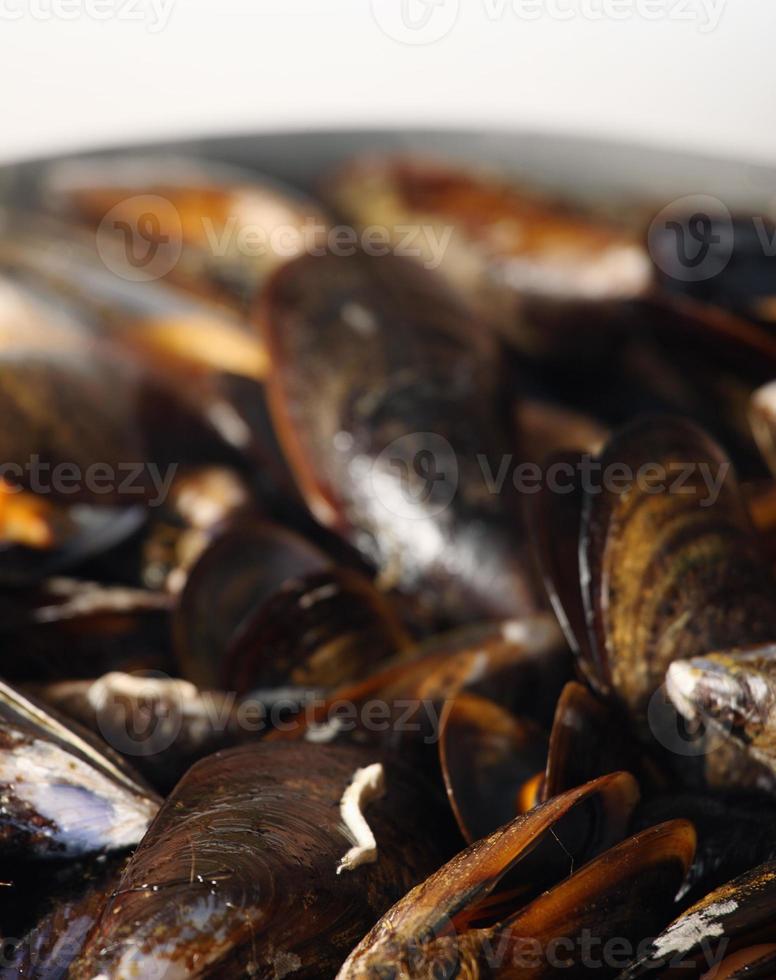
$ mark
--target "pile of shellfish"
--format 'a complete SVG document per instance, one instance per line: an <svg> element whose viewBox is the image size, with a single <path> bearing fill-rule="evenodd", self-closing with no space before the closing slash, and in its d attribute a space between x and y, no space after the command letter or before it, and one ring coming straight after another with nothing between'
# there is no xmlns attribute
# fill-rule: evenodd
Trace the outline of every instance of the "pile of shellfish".
<svg viewBox="0 0 776 980"><path fill-rule="evenodd" d="M0 977L72 980L523 978L775 978L776 963L776 263L753 243L750 216L681 215L656 228L661 201L575 202L475 165L407 157L363 157L322 176L315 196L212 160L122 154L41 165L21 198L5 195L0 221Z"/></svg>

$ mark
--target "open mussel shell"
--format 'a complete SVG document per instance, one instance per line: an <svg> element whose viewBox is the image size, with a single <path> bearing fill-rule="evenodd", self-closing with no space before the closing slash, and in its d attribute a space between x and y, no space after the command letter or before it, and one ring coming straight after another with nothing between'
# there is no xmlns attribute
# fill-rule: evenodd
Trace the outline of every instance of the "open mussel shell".
<svg viewBox="0 0 776 980"><path fill-rule="evenodd" d="M174 976L221 977L235 975L271 978L283 973L304 978L332 977L350 949L390 905L449 856L448 817L443 799L407 768L372 751L339 746L279 745L262 743L215 754L192 768L168 799L133 858L70 976L76 980L102 975L158 978ZM375 861L336 873L341 860L354 844L340 813L340 802L358 770L383 763L385 796L366 805L363 814L378 846Z"/></svg>
<svg viewBox="0 0 776 980"><path fill-rule="evenodd" d="M546 767L541 798L547 799L608 773L623 770L641 774L644 769L639 749L627 729L624 719L612 708L599 700L586 687L572 680L564 688L558 701L549 740Z"/></svg>
<svg viewBox="0 0 776 980"><path fill-rule="evenodd" d="M8 685L0 682L0 716L3 720L0 741L0 782L3 804L0 820L0 850L17 856L23 854L33 857L70 857L131 847L141 839L159 806L158 800L107 747Z"/></svg>
<svg viewBox="0 0 776 980"><path fill-rule="evenodd" d="M694 424L668 416L637 420L614 437L598 459L604 492L587 494L584 505L579 555L583 597L592 643L592 661L582 657L581 666L594 686L640 716L646 709L672 661L739 644L772 638L776 633L776 605L770 569L760 555L731 464L720 448Z"/></svg>
<svg viewBox="0 0 776 980"><path fill-rule="evenodd" d="M503 826L487 837L472 844L398 902L354 949L338 976L340 980L389 975L424 976L489 975L479 973L492 926L525 906L545 888L568 874L568 867L596 856L623 837L627 821L638 798L638 788L631 776L621 773L604 777L552 800Z"/></svg>
<svg viewBox="0 0 776 980"><path fill-rule="evenodd" d="M696 834L688 821L675 820L649 828L606 851L535 900L525 909L496 926L493 933L508 936L505 976L509 976L509 963L529 951L539 960L518 973L527 980L567 976L570 968L603 977L612 977L671 915L671 904L693 859ZM600 951L597 955L590 952L594 948ZM493 975L499 976L498 965Z"/></svg>
<svg viewBox="0 0 776 980"><path fill-rule="evenodd" d="M225 654L222 665L221 683L224 688L239 693L285 690L285 698L293 691L329 692L341 685L359 680L409 646L409 640L387 598L379 593L369 579L355 570L332 568L288 580L263 602L259 602L240 628Z"/></svg>
<svg viewBox="0 0 776 980"><path fill-rule="evenodd" d="M47 166L38 189L42 203L65 217L97 230L103 246L113 242L123 248L132 263L166 278L187 289L240 311L275 266L322 243L328 226L322 208L297 191L261 175L217 162L161 155L127 157L124 153L121 158L81 159Z"/></svg>
<svg viewBox="0 0 776 980"><path fill-rule="evenodd" d="M364 679L336 689L322 703L303 713L273 736L282 738L333 739L345 730L396 746L404 741L436 746L444 704L466 691L489 699L541 726L549 724L557 697L571 670L570 656L553 616L542 614L527 619L451 632L402 653ZM341 705L355 711L355 717L338 718ZM376 706L377 718L371 719L371 704Z"/></svg>
<svg viewBox="0 0 776 980"><path fill-rule="evenodd" d="M527 552L519 495L508 479L497 493L487 484L513 447L502 424L496 343L489 332L473 328L471 313L433 274L407 260L356 254L348 257L308 256L287 265L268 283L260 316L273 368L268 381L268 397L278 437L308 504L321 523L340 530L379 571L381 585L419 594L445 620L456 622L508 617L535 611L541 603Z"/></svg>
<svg viewBox="0 0 776 980"><path fill-rule="evenodd" d="M525 310L525 298L567 303L600 302L640 296L649 286L653 275L646 247L632 231L595 214L572 209L569 205L511 183L497 175L411 158L368 158L346 165L325 188L336 209L358 227L373 226L395 229L395 238L404 224L424 228L415 245L422 262L438 270L455 290L459 290L483 317L497 326L523 350L549 347L546 330L539 330Z"/></svg>
<svg viewBox="0 0 776 980"><path fill-rule="evenodd" d="M766 643L673 662L666 676L666 691L678 712L693 724L710 726L719 733L744 747L747 753L776 773L776 643Z"/></svg>
<svg viewBox="0 0 776 980"><path fill-rule="evenodd" d="M734 952L764 943L769 944L776 942L776 927L773 916L774 895L776 891L776 863L768 862L723 885L710 893L672 922L650 945L637 962L622 973L618 980L632 980L643 976L699 978L716 976L713 968Z"/></svg>
<svg viewBox="0 0 776 980"><path fill-rule="evenodd" d="M202 688L217 688L222 680L222 662L239 629L254 609L288 581L326 568L330 561L319 549L294 532L273 524L247 519L231 526L204 551L190 572L180 596L173 618L173 632L176 652L185 677Z"/></svg>
<svg viewBox="0 0 776 980"><path fill-rule="evenodd" d="M529 719L516 717L492 701L472 694L463 693L447 703L440 721L439 749L441 766L448 796L461 832L468 843L485 836L514 818L519 811L519 798L525 783L543 768L547 753L547 736L537 724Z"/></svg>

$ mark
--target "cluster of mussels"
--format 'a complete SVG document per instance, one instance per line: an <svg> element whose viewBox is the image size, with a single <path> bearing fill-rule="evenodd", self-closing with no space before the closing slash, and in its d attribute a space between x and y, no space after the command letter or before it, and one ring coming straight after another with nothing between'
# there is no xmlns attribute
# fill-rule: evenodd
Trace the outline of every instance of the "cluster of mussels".
<svg viewBox="0 0 776 980"><path fill-rule="evenodd" d="M250 173L203 161L152 156L49 164L28 175L23 206L6 203L0 235L0 895L1 977L81 980L507 978L776 978L776 482L776 266L754 247L746 214L732 219L732 255L712 276L672 274L668 238L648 229L653 203L574 205L490 174L414 159L360 159L324 179L316 201ZM329 247L344 222L361 247ZM389 239L376 255L375 228Z"/></svg>

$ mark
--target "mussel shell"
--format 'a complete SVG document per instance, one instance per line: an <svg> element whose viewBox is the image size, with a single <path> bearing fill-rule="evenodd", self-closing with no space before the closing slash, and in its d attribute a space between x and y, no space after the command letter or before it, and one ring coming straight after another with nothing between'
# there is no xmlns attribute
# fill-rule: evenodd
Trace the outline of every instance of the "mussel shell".
<svg viewBox="0 0 776 980"><path fill-rule="evenodd" d="M3 919L3 945L0 973L1 980L17 980L21 977L31 980L63 980L70 965L81 952L90 930L96 923L108 898L117 886L127 861L126 857L98 858L90 863L68 864L67 868L51 872L46 878L47 891L46 900L32 927L17 939L12 937L8 930L7 920ZM19 902L18 889L11 888L15 901ZM29 868L19 874L21 878L29 877Z"/></svg>
<svg viewBox="0 0 776 980"><path fill-rule="evenodd" d="M717 648L773 637L776 632L776 606L770 572L759 553L735 476L722 450L697 427L686 421L667 417L638 420L614 437L599 459L602 474L613 473L617 465L627 467L628 492L616 492L611 486L600 493L586 495L580 544L580 570L586 614L593 644L593 662L580 661L589 679L603 694L612 694L632 712L643 713L671 661ZM716 490L702 482L704 473L716 482ZM682 483L672 488L681 473Z"/></svg>
<svg viewBox="0 0 776 980"><path fill-rule="evenodd" d="M338 715L340 706L356 709L356 718L346 719L352 730L363 736L369 704L379 706L380 724L367 726L372 738L392 745L422 741L426 745L436 746L444 704L465 691L493 700L504 707L541 725L549 725L556 699L571 670L570 657L553 616L542 614L528 619L456 631L409 650L361 681L338 688L319 705L271 737L316 739L336 737L342 727Z"/></svg>
<svg viewBox="0 0 776 980"><path fill-rule="evenodd" d="M0 352L0 409L5 420L0 453L6 467L3 475L40 493L39 487L64 501L129 506L158 499L168 478L181 463L205 459L216 461L233 459L233 453L193 399L166 377L83 326L81 311L70 307L64 296L41 287L29 288L4 277L0 282L3 343Z"/></svg>
<svg viewBox="0 0 776 980"><path fill-rule="evenodd" d="M0 717L2 721L0 740L0 787L3 803L0 819L0 850L6 854L34 857L74 857L131 847L141 839L158 808L158 801L118 756L94 738L0 681Z"/></svg>
<svg viewBox="0 0 776 980"><path fill-rule="evenodd" d="M168 677L159 671L139 673L112 672L94 680L62 681L26 688L42 701L101 737L116 751L121 754L161 793L168 793L193 763L217 750L233 745L241 734L240 704L234 694L220 691L200 691L188 682ZM243 734L248 737L254 736L261 720L250 718Z"/></svg>
<svg viewBox="0 0 776 980"><path fill-rule="evenodd" d="M187 458L212 462L224 459L234 464L249 463L258 469L257 481L285 490L293 484L282 465L269 422L261 383L267 371L267 356L260 336L245 317L157 280L137 282L138 269L127 262L127 249L106 238L103 230L93 234L34 216L13 214L0 245L0 271L18 288L33 295L50 296L69 312L85 340L107 345L148 374L191 414L193 420L210 434L209 440L220 439L233 455L210 445L211 453ZM171 420L163 416L156 422L160 433Z"/></svg>
<svg viewBox="0 0 776 980"><path fill-rule="evenodd" d="M750 947L741 950L724 959L718 966L713 968L702 980L770 980L776 973L776 946L772 942Z"/></svg>
<svg viewBox="0 0 776 980"><path fill-rule="evenodd" d="M407 769L370 751L338 746L264 744L246 746L214 755L194 766L169 798L135 855L70 976L75 980L104 974L120 976L133 971L150 980L177 973L205 977L248 975L269 980L285 970L301 978L332 977L350 948L394 901L445 859L447 827L442 800ZM387 795L367 806L366 817L378 843L378 861L337 875L338 862L353 844L340 818L339 801L357 769L383 760Z"/></svg>
<svg viewBox="0 0 776 980"><path fill-rule="evenodd" d="M381 584L416 593L452 622L520 615L536 610L539 600L526 550L520 501L512 482L506 480L498 494L488 487L487 468L495 475L512 447L502 421L496 342L473 322L470 312L432 274L404 259L355 255L306 256L282 268L269 283L260 316L273 367L268 383L268 397L278 435L307 502L321 523L340 529L379 570Z"/></svg>
<svg viewBox="0 0 776 980"><path fill-rule="evenodd" d="M579 574L579 545L584 497L579 475L580 453L573 451L553 454L545 460L545 474L554 466L563 467L563 472L572 476L563 484L564 492L556 492L546 479L536 493L529 497L528 507L530 540L548 597L569 646L583 663L590 663L592 655Z"/></svg>
<svg viewBox="0 0 776 980"><path fill-rule="evenodd" d="M523 784L543 767L547 753L547 736L536 723L524 718L517 718L493 702L473 694L463 693L448 702L440 721L440 762L448 796L460 829L467 843L486 836L515 817L518 812L518 797Z"/></svg>
<svg viewBox="0 0 776 980"><path fill-rule="evenodd" d="M25 586L72 569L94 558L100 557L131 537L145 524L147 517L145 509L138 505L121 508L97 507L86 505L65 506L45 495L34 495L4 482L0 488L0 582L6 586Z"/></svg>
<svg viewBox="0 0 776 980"><path fill-rule="evenodd" d="M763 794L736 792L711 794L676 791L669 794L663 793L644 799L636 810L632 831L638 831L667 820L683 819L691 821L697 833L697 849L679 898L683 907L693 904L714 889L760 864L776 858L776 809L772 800Z"/></svg>
<svg viewBox="0 0 776 980"><path fill-rule="evenodd" d="M469 846L397 903L356 947L341 970L339 980L390 975L441 976L490 975L477 972L472 961L479 959L484 939L483 931L526 905L546 887L568 874L568 866L601 853L622 837L625 825L639 794L634 779L623 773L606 777L557 797Z"/></svg>
<svg viewBox="0 0 776 980"><path fill-rule="evenodd" d="M349 164L327 184L327 190L337 209L359 227L376 225L393 230L395 241L406 224L433 230L444 247L438 256L429 250L430 236L417 236L421 260L436 266L451 286L462 293L477 311L523 350L546 350L552 347L553 305L564 304L568 319L575 319L576 307L571 305L629 298L642 294L649 286L653 275L645 246L634 233L603 218L506 181L504 177L420 159L367 158ZM550 301L549 317L536 308L526 310L525 299ZM564 330L567 347L574 344L574 331Z"/></svg>
<svg viewBox="0 0 776 980"><path fill-rule="evenodd" d="M173 633L176 651L184 676L202 689L217 688L222 680L222 660L248 615L267 598L290 579L324 569L330 563L324 554L300 536L280 526L253 520L239 521L215 539L200 557L190 572L173 616Z"/></svg>
<svg viewBox="0 0 776 980"><path fill-rule="evenodd" d="M652 827L609 849L537 899L525 909L493 929L496 935L506 933L513 939L517 956L533 946L540 951L537 964L521 968L520 977L531 980L568 976L571 968L576 973L610 977L671 917L671 904L692 861L695 847L695 833L690 822L675 820Z"/></svg>
<svg viewBox="0 0 776 980"><path fill-rule="evenodd" d="M776 940L776 930L773 919L773 904L776 885L776 864L768 862L723 885L706 896L676 919L653 942L645 955L621 974L620 980L631 980L660 971L659 976L698 978L722 959L739 949Z"/></svg>
<svg viewBox="0 0 776 980"><path fill-rule="evenodd" d="M242 319L225 308L173 288L128 262L128 250L106 238L104 227L95 235L60 222L21 212L0 213L5 220L0 241L0 266L5 274L32 290L41 286L62 297L69 307L81 311L81 325L148 362L162 367L173 376L185 372L191 385L199 373L230 372L260 381L267 372L266 356L260 340Z"/></svg>
<svg viewBox="0 0 776 980"><path fill-rule="evenodd" d="M259 603L241 627L226 651L222 664L221 687L239 694L255 691L270 692L274 689L326 692L363 677L408 646L409 640L386 598L380 594L366 577L351 569L330 569L287 581L263 603Z"/></svg>
<svg viewBox="0 0 776 980"><path fill-rule="evenodd" d="M99 159L79 159L49 165L43 173L38 190L42 202L61 215L97 229L104 240L115 238L118 245L126 248L124 227L136 229L135 236L144 238L135 247L155 241L163 248L159 258L160 272L178 285L241 312L272 269L318 243L328 223L321 207L296 190L254 172L212 161L163 155L125 156ZM298 233L298 240L285 234L275 248L271 235L284 230ZM266 238L261 248L256 235Z"/></svg>
<svg viewBox="0 0 776 980"><path fill-rule="evenodd" d="M706 655L676 662L670 666L666 680L666 690L678 712L692 723L702 722L743 749L744 753L776 773L776 644L767 643L718 652L710 652Z"/></svg>
<svg viewBox="0 0 776 980"><path fill-rule="evenodd" d="M565 685L558 701L550 735L542 798L547 799L608 773L624 770L640 774L643 768L640 750L627 730L625 720L608 706L600 701L579 683L572 681Z"/></svg>
<svg viewBox="0 0 776 980"><path fill-rule="evenodd" d="M775 233L773 222L758 216L739 214L733 216L708 214L709 223L703 262L699 264L697 276L682 262L675 231L664 227L650 233L650 250L660 256L660 269L657 276L661 289L729 310L741 315L767 322L773 319L769 311L772 304L774 290L773 286L776 263L772 254L763 247L764 240L772 241ZM677 211L674 217L680 226L687 227L689 215ZM710 269L720 270L713 275L707 275Z"/></svg>

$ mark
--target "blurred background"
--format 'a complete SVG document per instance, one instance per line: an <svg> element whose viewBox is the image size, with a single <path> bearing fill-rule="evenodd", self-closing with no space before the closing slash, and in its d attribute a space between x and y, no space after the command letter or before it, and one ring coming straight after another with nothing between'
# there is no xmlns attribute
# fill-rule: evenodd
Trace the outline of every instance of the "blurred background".
<svg viewBox="0 0 776 980"><path fill-rule="evenodd" d="M776 129L773 125L776 68L771 49L776 27L774 0L0 0L2 51L0 70L5 107L0 159L7 161L68 150L143 140L267 130L391 126L485 126L605 137L764 162L776 162Z"/></svg>

